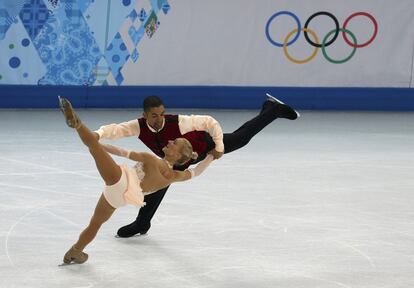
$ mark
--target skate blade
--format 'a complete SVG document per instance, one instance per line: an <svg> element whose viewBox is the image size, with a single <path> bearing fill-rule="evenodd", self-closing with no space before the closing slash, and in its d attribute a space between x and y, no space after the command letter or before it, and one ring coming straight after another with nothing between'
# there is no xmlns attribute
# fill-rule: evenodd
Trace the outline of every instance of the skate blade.
<svg viewBox="0 0 414 288"><path fill-rule="evenodd" d="M62 263L58 265L58 267L62 267L74 265L81 265L78 263L73 262L69 263Z"/></svg>
<svg viewBox="0 0 414 288"><path fill-rule="evenodd" d="M268 93L266 93L266 96L271 99L274 100L272 101L280 104L285 104L285 103L281 101L272 95Z"/></svg>
<svg viewBox="0 0 414 288"><path fill-rule="evenodd" d="M147 233L143 234L139 234L139 233L135 235L130 237L121 237L117 235L114 236L115 238L120 239L125 239L132 238L143 237L148 235Z"/></svg>

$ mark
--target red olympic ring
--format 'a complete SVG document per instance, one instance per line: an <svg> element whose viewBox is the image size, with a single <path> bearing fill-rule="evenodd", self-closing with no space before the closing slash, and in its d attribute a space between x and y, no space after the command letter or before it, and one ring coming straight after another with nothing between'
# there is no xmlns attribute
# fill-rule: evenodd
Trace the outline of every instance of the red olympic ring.
<svg viewBox="0 0 414 288"><path fill-rule="evenodd" d="M343 25L343 29L346 29L346 27L351 19L357 16L365 16L369 18L372 22L374 26L374 32L372 36L367 42L360 44L355 44L350 41L347 37L346 33L342 32L343 37L347 44L354 48L361 48L367 46L373 42L377 34L378 30L378 24L374 17L370 14L365 12L358 12L351 14L345 21Z"/></svg>

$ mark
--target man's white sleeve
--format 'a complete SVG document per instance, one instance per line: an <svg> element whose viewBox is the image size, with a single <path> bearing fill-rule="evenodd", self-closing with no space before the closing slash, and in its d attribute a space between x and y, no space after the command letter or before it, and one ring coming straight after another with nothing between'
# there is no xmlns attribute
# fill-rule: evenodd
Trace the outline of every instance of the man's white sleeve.
<svg viewBox="0 0 414 288"><path fill-rule="evenodd" d="M210 116L206 115L193 115L189 116L185 115L178 115L179 123L179 127L181 134L185 134L192 131L205 131L209 133L215 143L215 149L219 152L224 152L223 135L222 129L220 125L217 120Z"/></svg>
<svg viewBox="0 0 414 288"><path fill-rule="evenodd" d="M99 134L100 138L98 139L103 140L101 139L115 140L126 137L135 136L139 136L140 132L140 129L139 124L137 119L117 124L111 124L103 126L101 126L98 130L94 131Z"/></svg>

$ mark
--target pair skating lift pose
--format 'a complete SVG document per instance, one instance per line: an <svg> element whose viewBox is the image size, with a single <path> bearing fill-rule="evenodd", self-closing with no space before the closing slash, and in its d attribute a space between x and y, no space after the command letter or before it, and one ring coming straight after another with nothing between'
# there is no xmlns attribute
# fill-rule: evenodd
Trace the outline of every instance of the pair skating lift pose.
<svg viewBox="0 0 414 288"><path fill-rule="evenodd" d="M102 224L108 220L116 209L125 205L130 204L142 208L145 204L144 200L146 196L168 187L171 183L188 180L201 174L215 158L219 158L213 153L202 155L203 159L193 168L188 168L183 171L175 170L174 167L182 167L187 164L192 163L201 158L193 149L192 143L184 137L188 134L178 138L168 140L167 145L161 149L164 157L160 158L148 153L142 152L128 151L118 147L107 144L101 144L98 136L82 123L69 101L65 98L59 96L59 104L64 115L68 126L75 129L82 141L88 148L95 161L97 169L105 183L104 191L97 204L93 215L88 225L81 233L78 240L66 253L63 260L67 264L72 263L82 264L88 259L88 254L82 251L95 237ZM268 97L259 115L246 123L232 133L224 134L223 152L227 153L240 148L248 143L250 139L267 125L277 118L285 118L293 120L298 117L299 113L267 93ZM109 154L125 157L137 162L134 166L118 165ZM231 143L238 143L237 147L230 147Z"/></svg>

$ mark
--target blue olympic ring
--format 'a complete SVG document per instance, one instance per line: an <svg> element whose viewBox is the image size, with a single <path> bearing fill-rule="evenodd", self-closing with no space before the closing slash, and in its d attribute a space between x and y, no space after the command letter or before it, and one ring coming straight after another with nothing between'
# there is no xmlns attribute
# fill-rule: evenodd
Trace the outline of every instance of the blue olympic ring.
<svg viewBox="0 0 414 288"><path fill-rule="evenodd" d="M266 31L265 29L267 39L274 45L278 47L283 47L284 45L283 43L279 43L273 40L270 35L269 30L270 25L273 20L277 17L281 15L287 15L293 17L297 24L297 33L293 39L287 43L287 47L288 46L294 43L299 38L301 31L302 30L300 21L298 17L293 13L289 11L280 11L271 16L266 25Z"/></svg>

